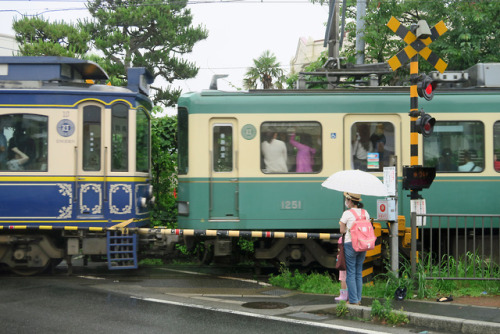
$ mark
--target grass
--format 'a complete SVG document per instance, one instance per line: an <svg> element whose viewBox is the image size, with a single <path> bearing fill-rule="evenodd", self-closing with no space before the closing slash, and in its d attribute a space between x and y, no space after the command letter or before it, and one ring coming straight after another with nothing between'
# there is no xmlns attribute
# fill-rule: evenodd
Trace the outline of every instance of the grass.
<svg viewBox="0 0 500 334"><path fill-rule="evenodd" d="M500 267L495 264L483 262L478 257L471 253L467 253L465 257L458 260L444 255L439 266L430 256L417 264L417 272L414 278L411 274L411 263L405 259L400 263L399 276L391 271L386 264L386 273L377 275L372 282L363 285L363 296L381 299L393 299L396 289L400 287L407 289L406 299L432 299L451 294L456 297L467 296L500 295L500 285L498 280L455 280L438 278L430 279L428 277L445 276L448 272L457 277L473 277L474 271L470 268L476 267L476 278L478 274L485 278L500 278ZM271 275L269 281L273 285L288 289L297 290L308 293L327 294L339 294L340 284L327 272L321 274L317 273L305 274L298 271L292 272L282 264L279 275Z"/></svg>

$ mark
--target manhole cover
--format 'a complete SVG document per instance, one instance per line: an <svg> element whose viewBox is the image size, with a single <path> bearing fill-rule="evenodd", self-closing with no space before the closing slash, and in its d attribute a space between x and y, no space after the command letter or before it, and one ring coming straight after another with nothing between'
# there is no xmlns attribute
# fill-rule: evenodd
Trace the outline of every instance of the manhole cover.
<svg viewBox="0 0 500 334"><path fill-rule="evenodd" d="M288 304L276 302L250 302L242 305L243 307L255 309L281 309L285 308L289 306Z"/></svg>

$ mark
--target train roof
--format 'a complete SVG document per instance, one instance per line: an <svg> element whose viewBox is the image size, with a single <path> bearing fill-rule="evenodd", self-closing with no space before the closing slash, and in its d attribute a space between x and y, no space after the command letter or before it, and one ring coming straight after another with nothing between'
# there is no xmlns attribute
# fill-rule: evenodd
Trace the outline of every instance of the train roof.
<svg viewBox="0 0 500 334"><path fill-rule="evenodd" d="M0 57L0 81L71 81L98 80L107 80L108 76L104 70L97 64L91 61L66 57Z"/></svg>
<svg viewBox="0 0 500 334"><path fill-rule="evenodd" d="M2 56L0 59L0 89L53 89L57 87L57 90L87 90L108 92L139 93L148 96L150 85L155 79L148 70L142 67L134 68L128 68L127 75L127 87L104 85L109 78L106 72L96 63L88 60L78 59L66 57L46 56L34 57Z"/></svg>
<svg viewBox="0 0 500 334"><path fill-rule="evenodd" d="M221 91L217 90L217 79L224 77L226 75L214 75L209 90L204 90L198 93L202 96L236 96L240 95L251 96L309 95L324 94L338 94L383 93L387 94L408 93L410 89L409 83L404 86L380 86L377 80L371 80L373 75L380 75L389 73L389 71L379 71L380 66L365 66L360 69L346 68L342 68L331 70L324 70L316 72L299 72L299 89L275 90L277 89L265 90L261 89L235 92ZM481 93L496 93L500 92L500 63L479 63L465 70L461 71L449 71L442 73L435 71L429 73L429 75L437 84L437 92L450 93L462 93L466 92ZM325 89L306 89L305 81L307 76L316 77L324 77L328 81L322 81L314 82L323 84L330 83L333 88ZM342 81L342 78L352 78L354 77L358 79L362 78L371 79L366 81L358 80L356 82L348 81ZM189 96L197 93L191 92L183 95Z"/></svg>

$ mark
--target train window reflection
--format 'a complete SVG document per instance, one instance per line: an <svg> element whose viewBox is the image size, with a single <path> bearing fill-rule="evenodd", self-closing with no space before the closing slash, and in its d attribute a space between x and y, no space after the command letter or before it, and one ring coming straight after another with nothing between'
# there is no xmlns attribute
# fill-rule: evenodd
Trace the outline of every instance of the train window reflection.
<svg viewBox="0 0 500 334"><path fill-rule="evenodd" d="M322 167L322 158L321 125L317 122L266 122L261 125L261 170L265 173L316 173L321 171Z"/></svg>
<svg viewBox="0 0 500 334"><path fill-rule="evenodd" d="M179 108L178 113L178 174L187 174L188 172L188 140L188 131L189 127L188 122L188 114L187 109L183 108Z"/></svg>
<svg viewBox="0 0 500 334"><path fill-rule="evenodd" d="M477 121L437 121L434 127L433 136L423 138L424 166L431 167L436 167L436 172L462 172L467 173L482 172L484 168L484 123Z"/></svg>
<svg viewBox="0 0 500 334"><path fill-rule="evenodd" d="M111 125L112 129L111 162L111 171L128 171L128 112L129 110L127 106L123 104L117 104L112 107L112 118Z"/></svg>
<svg viewBox="0 0 500 334"><path fill-rule="evenodd" d="M351 168L366 171L382 171L384 166L389 166L391 156L395 155L395 134L394 125L389 122L355 122L351 128Z"/></svg>
<svg viewBox="0 0 500 334"><path fill-rule="evenodd" d="M500 172L500 121L498 121L494 123L494 168L496 172Z"/></svg>
<svg viewBox="0 0 500 334"><path fill-rule="evenodd" d="M82 167L84 171L96 171L100 170L101 162L101 108L97 106L85 106L83 109L83 156Z"/></svg>
<svg viewBox="0 0 500 334"><path fill-rule="evenodd" d="M215 125L213 128L213 170L216 172L231 172L233 169L233 159L232 126L230 125Z"/></svg>
<svg viewBox="0 0 500 334"><path fill-rule="evenodd" d="M136 170L140 172L149 172L150 150L150 121L148 116L145 110L141 108L137 110L136 119Z"/></svg>
<svg viewBox="0 0 500 334"><path fill-rule="evenodd" d="M27 114L11 114L0 116L0 170L16 172L25 171L47 171L48 143L48 117L39 115Z"/></svg>

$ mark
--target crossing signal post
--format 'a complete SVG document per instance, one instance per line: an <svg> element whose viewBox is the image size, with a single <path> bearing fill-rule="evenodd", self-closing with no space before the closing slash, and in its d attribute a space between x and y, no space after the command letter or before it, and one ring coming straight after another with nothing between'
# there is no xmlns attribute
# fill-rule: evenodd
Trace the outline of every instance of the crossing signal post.
<svg viewBox="0 0 500 334"><path fill-rule="evenodd" d="M422 111L418 111L418 96L422 97L429 101L432 99L436 85L427 75L418 77L418 54L426 60L432 65L441 73L445 71L447 64L428 48L429 45L448 30L443 21L438 22L434 27L430 28L425 20L418 21L418 24L412 25L411 31L404 27L396 18L392 17L386 25L409 45L387 61L394 72L397 69L410 59L410 79L411 83L410 92L410 166L403 169L403 173L406 174L406 185L411 191L411 202L417 206L417 202L422 201L418 192L423 189L425 184L429 186L432 181L428 182L428 178L433 172L432 180L435 176L435 171L430 171L418 165L418 133L427 136L432 134L435 121L431 116ZM411 224L411 270L414 277L416 273L416 211L413 210Z"/></svg>
<svg viewBox="0 0 500 334"><path fill-rule="evenodd" d="M410 118L410 165L414 166L418 165L418 132L426 136L432 134L435 119L421 111L418 110L418 96L422 97L428 100L432 99L436 86L436 82L426 75L418 76L418 55L420 55L435 67L439 72L443 73L448 65L445 62L429 49L429 45L448 30L443 21L438 22L434 27L430 28L425 20L421 20L409 30L405 27L396 18L392 17L386 25L409 45L392 57L388 62L393 71L397 69L410 59L410 110L409 114ZM418 197L418 192L417 190L415 196ZM414 196L412 190L412 199Z"/></svg>

